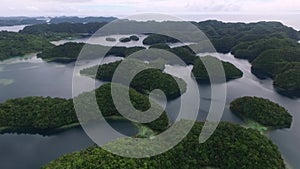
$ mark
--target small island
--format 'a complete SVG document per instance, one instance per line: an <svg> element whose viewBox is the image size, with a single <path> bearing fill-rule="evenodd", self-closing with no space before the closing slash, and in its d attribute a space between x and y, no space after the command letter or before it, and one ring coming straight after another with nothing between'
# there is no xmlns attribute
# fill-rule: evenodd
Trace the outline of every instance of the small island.
<svg viewBox="0 0 300 169"><path fill-rule="evenodd" d="M292 117L289 112L278 104L271 101L267 99L255 97L243 97L235 100L230 104L230 108L232 112L241 118L245 121L251 120L262 125L266 127L275 128L289 128L291 125L292 121Z"/></svg>
<svg viewBox="0 0 300 169"><path fill-rule="evenodd" d="M80 52L84 46L86 44L82 43L74 43L70 42L57 46L56 46L53 48L48 49L41 52L42 53L37 54L37 57L47 61L49 62L53 62L68 63L76 61L77 58Z"/></svg>
<svg viewBox="0 0 300 169"><path fill-rule="evenodd" d="M203 123L197 122L189 133L186 138L175 147L164 153L153 157L145 158L127 158L115 155L97 146L93 146L81 151L65 155L43 166L42 169L86 168L112 168L116 169L123 168L138 168L142 169L157 168L168 168L172 169L193 168L198 168L205 169L209 168L230 169L248 168L281 169L286 169L285 164L281 155L276 145L273 144L268 138L256 131L251 129L246 129L238 125L229 123L221 122L212 137L203 144L199 144L199 134L203 126ZM108 144L112 144L118 148L118 140ZM186 124L181 121L172 125L182 125Z"/></svg>
<svg viewBox="0 0 300 169"><path fill-rule="evenodd" d="M30 34L35 35L46 38L50 41L61 40L70 37L83 37L90 36L93 34L102 27L108 23L106 22L99 22L79 23L74 23L64 22L62 23L54 23L48 24L50 23L39 24L26 26L23 30L20 31L20 33L25 34Z"/></svg>
<svg viewBox="0 0 300 169"><path fill-rule="evenodd" d="M133 35L129 37L131 41L139 41L139 37L135 35Z"/></svg>
<svg viewBox="0 0 300 169"><path fill-rule="evenodd" d="M115 42L117 40L114 38L108 37L107 36L106 41L111 42Z"/></svg>
<svg viewBox="0 0 300 169"><path fill-rule="evenodd" d="M210 79L207 70L204 65L200 58L199 58L197 59L196 60L194 66L192 70L192 76L194 76L197 82L200 83L210 83ZM243 76L243 72L237 68L232 64L228 62L225 62L221 61L221 62L223 65L225 76L226 81L227 81L240 78ZM210 56L206 56L202 58L202 60L205 59L215 66L218 66L218 62L220 62L220 60L214 57ZM215 74L218 72L212 72L214 77L222 79L222 78L219 74Z"/></svg>
<svg viewBox="0 0 300 169"><path fill-rule="evenodd" d="M56 132L61 129L65 129L74 125L78 127L77 117L74 110L73 103L71 99L54 98L46 97L26 97L24 98L10 99L5 102L0 104L0 133L18 132L19 133L45 133Z"/></svg>
<svg viewBox="0 0 300 169"><path fill-rule="evenodd" d="M74 109L73 100L71 99L43 97L23 97L25 98L10 99L5 102L0 104L0 134L13 132L22 133L37 133L45 135L49 135L57 133L73 127L77 127L80 125L78 121L77 116ZM111 95L111 85L117 85L115 84L108 83L95 90L97 102L102 113L105 118L113 118L117 115L118 119L122 118L114 106ZM151 105L156 107L157 110L163 112L161 107L156 103L149 101L148 97L139 93L133 89L130 89L131 100L136 109L143 111L149 109ZM165 112L156 120L147 124L138 124L139 128L145 127L156 132L165 130L169 125L169 121ZM85 92L74 99L83 99L86 107L89 104L88 100L84 100L87 97L91 95L91 92ZM117 89L123 91L127 89L126 88L118 84ZM88 120L94 120L93 118Z"/></svg>
<svg viewBox="0 0 300 169"><path fill-rule="evenodd" d="M126 43L131 41L131 39L127 37L125 38L120 38L120 40L119 41L123 43Z"/></svg>
<svg viewBox="0 0 300 169"><path fill-rule="evenodd" d="M81 43L79 43L70 42L48 49L44 50L40 53L37 56L42 59L49 62L68 63L76 61L81 51L85 45L91 52L86 52L82 57L93 59L100 58L98 57L105 56L113 56L126 57L138 51L145 49L144 47L109 47L100 45L96 45ZM98 55L94 54L97 53Z"/></svg>
<svg viewBox="0 0 300 169"><path fill-rule="evenodd" d="M147 45L151 45L165 43L176 43L180 41L176 39L165 35L157 34L150 34L148 37L143 40L143 44Z"/></svg>
<svg viewBox="0 0 300 169"><path fill-rule="evenodd" d="M189 47L191 46L183 46L171 48L169 45L160 43L159 44L155 44L150 46L149 49L152 50L165 50L165 52L169 52L174 55L174 56L166 54L162 52L157 52L151 56L147 56L147 60L149 59L154 60L161 59L165 60L168 64L173 65L190 65L194 64L195 59L198 58L198 57L194 51ZM183 62L184 63L180 63L175 57L182 60Z"/></svg>
<svg viewBox="0 0 300 169"><path fill-rule="evenodd" d="M275 86L277 91L283 94L285 94L291 96L300 96L300 63L298 63L298 69L291 69L277 75L274 80L274 86Z"/></svg>
<svg viewBox="0 0 300 169"><path fill-rule="evenodd" d="M186 91L186 83L181 79L162 72L164 65L158 65L162 69L157 69L149 68L148 64L138 60L134 59L130 59L131 60L125 63L130 65L123 68L126 69L132 67L138 67L145 68L145 70L139 73L135 76L131 82L130 86L139 92L146 94L150 92L155 89L161 89L166 95L168 99L174 99L180 96ZM94 76L93 72L97 72L95 79L106 81L111 81L116 69L120 65L122 61L117 61L115 62L101 65L88 68L81 70L81 74L89 76ZM159 62L150 62L150 64L156 64ZM118 78L120 79L127 78L122 76ZM129 70L124 70L123 72L127 71Z"/></svg>
<svg viewBox="0 0 300 169"><path fill-rule="evenodd" d="M133 35L129 37L120 38L122 39L118 40L123 43L126 43L132 41L138 41L139 39L137 36Z"/></svg>

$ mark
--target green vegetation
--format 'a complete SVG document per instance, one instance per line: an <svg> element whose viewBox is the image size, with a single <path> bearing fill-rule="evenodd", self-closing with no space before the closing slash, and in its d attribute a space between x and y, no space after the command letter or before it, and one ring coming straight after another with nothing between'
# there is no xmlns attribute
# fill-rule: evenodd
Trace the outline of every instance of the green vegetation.
<svg viewBox="0 0 300 169"><path fill-rule="evenodd" d="M246 129L237 125L226 123L221 123L211 138L202 144L199 144L199 139L198 137L204 123L196 123L191 131L185 139L172 149L162 154L153 157L145 158L127 158L115 155L99 147L94 146L82 151L62 156L58 159L51 162L43 167L43 169L52 169L79 168L83 169L96 168L110 168L108 169L133 168L145 169L154 168L170 168L174 169L193 168L198 168L203 169L207 168L232 169L247 169L251 168L278 169L286 169L285 165L277 147L272 142L255 130L250 129ZM118 149L118 141L111 143ZM179 122L173 125L184 125L185 123ZM147 147L140 147L145 151L147 150Z"/></svg>
<svg viewBox="0 0 300 169"><path fill-rule="evenodd" d="M278 74L274 80L274 85L280 93L281 92L291 95L300 96L300 69L299 69L291 69L279 74ZM298 68L299 68L300 63L299 65L298 63Z"/></svg>
<svg viewBox="0 0 300 169"><path fill-rule="evenodd" d="M147 94L155 89L161 89L166 95L168 99L173 99L178 97L186 91L186 83L181 79L162 72L163 66L162 64L161 69L155 69L148 67L152 64L156 64L156 62L150 62L150 65L141 61L133 59L131 59L124 63L127 65L120 68L125 70L119 70L122 72L129 72L128 68L134 67L137 68L145 69L144 71L140 72L135 76L131 82L130 87L131 87L142 93ZM80 73L85 75L92 76L97 72L96 79L107 81L111 81L116 69L120 65L122 61L118 61L113 63L105 64L100 66L96 66L82 70ZM117 77L120 82L127 79L124 74L120 75L116 74ZM177 84L178 81L178 86Z"/></svg>
<svg viewBox="0 0 300 169"><path fill-rule="evenodd" d="M90 52L92 53L85 53L86 57L94 58L98 56L95 55L96 52L99 56L112 56L127 57L134 53L139 51L147 49L143 47L108 47L99 45L95 45L80 43L69 42L64 44L45 50L38 54L38 57L43 59L47 61L64 62L68 63L76 60L80 52L84 45L87 45ZM188 46L181 46L183 47L169 48L168 51L176 55L181 59L187 64L193 64L197 56L191 50ZM168 61L169 64L180 64L173 58L168 58L168 55L156 53L150 56L146 56L142 59L154 61L158 59ZM174 60L174 63L171 61ZM139 59L141 59L139 55Z"/></svg>
<svg viewBox="0 0 300 169"><path fill-rule="evenodd" d="M132 36L123 38L120 39L120 42L126 43L127 42L134 41L138 41L139 39L137 36L133 35Z"/></svg>
<svg viewBox="0 0 300 169"><path fill-rule="evenodd" d="M274 78L277 74L281 73L289 69L297 69L299 68L300 56L300 48L295 48L290 47L286 48L274 49L268 50L259 55L252 63L252 69L259 71L268 75L269 76Z"/></svg>
<svg viewBox="0 0 300 169"><path fill-rule="evenodd" d="M197 60L198 56L187 46L183 46L181 47L171 48L169 51L173 53L181 59L187 64L190 65L190 64L194 64L196 58Z"/></svg>
<svg viewBox="0 0 300 169"><path fill-rule="evenodd" d="M65 22L67 23L47 24L49 23L27 26L22 30L21 29L20 33L25 34L29 34L38 35L46 38L50 40L58 40L63 39L69 37L74 37L84 35L90 35L94 33L106 24L105 22L97 23L69 23Z"/></svg>
<svg viewBox="0 0 300 169"><path fill-rule="evenodd" d="M68 99L44 97L26 97L22 98L12 99L0 104L0 133L12 132L31 133L37 133L48 134L68 128L78 126L78 120L74 108L72 99ZM160 106L152 101L151 105L148 98L132 89L130 89L130 96L132 103L136 109L143 111L148 110L152 104L158 112L164 112L157 120L145 125L155 131L163 131L168 127L169 123L167 115ZM104 117L120 116L113 103L111 96L111 84L106 84L95 90L97 103ZM92 93L85 93L76 97L83 100L84 106L89 106L89 95ZM121 92L126 91L126 88L119 85L116 87Z"/></svg>
<svg viewBox="0 0 300 169"><path fill-rule="evenodd" d="M130 56L132 54L141 50L143 50L146 48L142 47L127 47L129 48L125 47L112 47L112 49L111 47L106 55L107 56L111 55L115 56L124 57Z"/></svg>
<svg viewBox="0 0 300 169"><path fill-rule="evenodd" d="M257 41L262 44L266 44L265 42L259 41L263 39L268 39L273 37L282 39L287 38L297 41L300 37L300 32L297 31L290 27L288 27L278 22L266 22L248 23L250 24L242 23L226 23L218 21L212 20L197 23L193 23L200 28L207 36L211 40L217 51L217 52L226 53L230 52L233 48L237 45L243 44L245 42L249 42L254 43ZM238 56L247 56L248 52L244 50L245 51L241 50L238 52ZM253 48L248 44L240 49L247 48ZM265 47L267 48L270 46L268 45ZM256 52L256 50L253 51Z"/></svg>
<svg viewBox="0 0 300 169"><path fill-rule="evenodd" d="M135 36L137 35L133 35L129 37L131 41L139 41L139 37Z"/></svg>
<svg viewBox="0 0 300 169"><path fill-rule="evenodd" d="M259 55L252 63L252 72L256 74L257 76L262 77L270 77L274 79L274 85L279 92L293 96L300 96L300 83L299 79L300 69L300 47L287 47L289 48L274 49L268 50Z"/></svg>
<svg viewBox="0 0 300 169"><path fill-rule="evenodd" d="M297 42L300 38L300 32L297 31L278 22L237 23L226 23L218 21L211 20L202 22L193 22L193 24L201 29L207 36L215 47L217 52L226 53L230 52L236 57L246 59L252 62L253 68L253 73L258 76L265 75L274 79L274 84L280 93L285 93L298 96L299 90L299 83L292 80L293 78L286 79L285 85L283 81L283 77L282 73L288 74L296 77L299 73L299 60L298 58L300 46ZM50 39L58 39L77 36L88 36L106 24L104 23L89 23L85 24L79 23L60 23L58 24L44 24L29 26L20 32L23 34L33 34ZM166 45L161 45L168 43L176 43L178 40L168 36L157 34L151 34L142 42L147 45L152 45L151 48L164 49L177 55L187 64L193 64L197 57L194 52L190 50L187 46L175 48L170 48ZM117 56L126 57L135 52L146 48L138 47L129 48L121 47L113 47L108 54ZM176 27L176 22L129 22L128 23L131 27L138 26L149 26L153 25L170 26ZM5 52L4 58L14 55L21 55L28 51L20 50L9 50L13 47L5 45L2 53L0 47L0 54ZM163 58L169 56L163 56L158 54L150 57L153 61L159 58L169 61L168 64L174 64L170 58ZM57 60L61 62L67 62L72 61L64 56ZM135 40L139 37L131 36L126 41ZM195 44L200 46L202 52L206 50L206 46ZM25 45L31 49L35 45ZM24 44L15 42L10 44ZM182 37L185 39L189 40L189 37ZM35 51L37 50L28 50Z"/></svg>
<svg viewBox="0 0 300 169"><path fill-rule="evenodd" d="M157 131L162 131L166 129L169 125L169 121L167 115L159 105L153 101L148 99L149 98L144 95L139 93L135 90L130 88L129 93L131 100L126 100L126 98L118 98L120 103L124 104L123 109L123 111L128 112L128 108L127 104L132 104L137 109L141 111L146 111L152 106L150 105L154 106L156 111L152 113L158 113L163 112L163 114L157 119L149 123L145 124L143 125L145 125L151 129ZM111 94L111 85L114 85L114 89L119 91L117 92L122 93L127 92L126 87L125 87L121 85L117 84L108 83L103 85L95 91L98 106L101 111L102 115L105 117L117 116L121 116L117 110L113 101ZM88 92L81 95L74 99L80 99L80 104L88 108L91 104L90 99L92 99L94 95L90 92ZM88 119L91 120L93 119Z"/></svg>
<svg viewBox="0 0 300 169"><path fill-rule="evenodd" d="M131 39L127 37L128 38L121 38L119 41L123 43L130 42L131 40Z"/></svg>
<svg viewBox="0 0 300 169"><path fill-rule="evenodd" d="M167 52L169 52L176 56L176 58L178 58L182 60L184 64L185 64L189 65L194 64L195 59L199 57L191 50L189 46L183 46L179 47L171 48L166 44L155 44L148 47L151 49L162 49L166 51ZM180 62L176 59L172 55L161 52L158 52L154 53L153 51L153 54L144 58L146 60L156 60L160 59L165 60L166 63L173 65L182 65L182 63L182 62Z"/></svg>
<svg viewBox="0 0 300 169"><path fill-rule="evenodd" d="M146 38L143 40L143 44L147 45L151 45L163 43L174 43L179 42L178 40L171 37L164 35L156 34L152 34L150 35Z"/></svg>
<svg viewBox="0 0 300 169"><path fill-rule="evenodd" d="M173 99L178 97L183 93L186 91L186 84L182 79L178 78L175 77L165 73L162 73L161 70L157 69L147 69L137 74L132 81L130 86L138 91L142 93L148 93L155 89L159 89L163 91L166 95L168 99Z"/></svg>
<svg viewBox="0 0 300 169"><path fill-rule="evenodd" d="M73 107L73 103L71 99L52 98L48 97L45 98L41 97L24 97L26 98L10 99L4 103L0 104L0 127L7 127L12 131L17 130L26 130L34 132L39 131L45 131L49 129L54 129L59 127L77 122L77 118Z"/></svg>
<svg viewBox="0 0 300 169"><path fill-rule="evenodd" d="M219 68L218 67L220 61L223 65L223 66L225 73L225 77L227 81L229 80L241 78L243 76L243 72L241 71L232 64L228 62L224 62L214 57L210 56L206 56L201 59L199 57L195 62L194 66L192 70L192 75L194 76L198 83L209 83L210 81L210 79L206 68L205 67L202 60L206 60L206 62L210 63L210 68L211 66L212 70L216 70L213 67ZM212 74L215 78L222 78L218 72L219 71L213 71Z"/></svg>
<svg viewBox="0 0 300 169"><path fill-rule="evenodd" d="M72 62L76 60L80 52L85 44L83 43L66 43L61 45L60 45L53 48L42 51L42 53L37 54L37 57L47 61L63 62L64 63Z"/></svg>
<svg viewBox="0 0 300 169"><path fill-rule="evenodd" d="M112 42L115 42L117 40L115 38L108 37L107 36L106 41Z"/></svg>
<svg viewBox="0 0 300 169"><path fill-rule="evenodd" d="M299 90L300 86L297 76L300 72L299 63L299 54L300 46L297 42L300 38L300 32L297 31L278 22L262 22L246 24L244 23L225 23L217 21L204 21L206 22L195 23L208 37L212 42L218 52L226 53L231 52L235 57L250 60L252 65L252 72L259 77L270 77L274 79L274 85L278 92L291 96L300 96ZM290 78L284 76L288 74Z"/></svg>
<svg viewBox="0 0 300 169"><path fill-rule="evenodd" d="M235 57L245 59L249 59L247 60L252 61L256 58L263 52L267 50L273 49L277 49L285 47L294 47L299 46L298 43L293 40L286 38L280 39L276 37L272 37L274 38L263 39L257 40L259 41L254 41L241 43L236 46L232 49L232 53Z"/></svg>
<svg viewBox="0 0 300 169"><path fill-rule="evenodd" d="M140 47L128 47L130 48L122 47L109 47L98 45L93 45L89 44L79 43L68 42L68 43L63 44L43 51L37 55L38 57L48 61L60 62L65 63L76 61L83 47L86 45L86 47L90 52L91 53L87 52L81 57L90 58L96 58L102 56L107 56L111 55L123 57L126 57L137 51L145 49L146 48ZM94 54L97 53L97 55Z"/></svg>
<svg viewBox="0 0 300 169"><path fill-rule="evenodd" d="M245 120L252 120L258 123L267 127L282 128L289 128L291 125L292 121L292 117L285 108L281 107L281 106L266 99L255 97L243 97L235 100L230 104L230 108L232 111L234 113L240 117Z"/></svg>
<svg viewBox="0 0 300 169"><path fill-rule="evenodd" d="M268 127L266 127L260 124L259 123L252 120L246 120L245 123L244 127L253 129L258 131L262 134L264 134L268 131Z"/></svg>
<svg viewBox="0 0 300 169"><path fill-rule="evenodd" d="M29 53L32 53L47 49L55 45L53 45L43 38L37 37L39 36L30 35L26 35L18 33L2 31L1 33L0 31L0 61L6 59L7 59L18 56L22 56Z"/></svg>

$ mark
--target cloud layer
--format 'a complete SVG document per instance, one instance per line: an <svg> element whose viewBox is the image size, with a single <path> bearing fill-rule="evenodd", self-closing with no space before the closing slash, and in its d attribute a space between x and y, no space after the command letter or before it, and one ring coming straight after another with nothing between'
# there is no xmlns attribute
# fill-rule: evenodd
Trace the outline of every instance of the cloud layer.
<svg viewBox="0 0 300 169"><path fill-rule="evenodd" d="M140 13L153 13L184 14L216 14L231 13L248 14L285 13L300 13L300 0L223 0L162 0L93 0L49 0L45 1L37 0L1 0L0 12L0 16L57 16L64 15L93 16L111 16L130 15Z"/></svg>

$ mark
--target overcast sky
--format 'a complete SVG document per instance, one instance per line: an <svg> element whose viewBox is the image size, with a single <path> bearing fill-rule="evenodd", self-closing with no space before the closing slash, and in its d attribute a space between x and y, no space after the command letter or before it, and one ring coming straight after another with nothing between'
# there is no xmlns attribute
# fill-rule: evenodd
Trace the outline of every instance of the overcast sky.
<svg viewBox="0 0 300 169"><path fill-rule="evenodd" d="M0 16L61 16L63 15L68 16L72 15L73 16L123 16L142 13L161 13L181 15L196 14L213 14L236 13L248 14L285 13L300 13L300 0L0 0Z"/></svg>

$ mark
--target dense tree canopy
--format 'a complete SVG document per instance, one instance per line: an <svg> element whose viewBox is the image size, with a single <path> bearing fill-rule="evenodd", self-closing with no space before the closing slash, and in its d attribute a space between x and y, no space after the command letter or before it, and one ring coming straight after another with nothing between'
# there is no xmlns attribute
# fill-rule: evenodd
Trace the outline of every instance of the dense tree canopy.
<svg viewBox="0 0 300 169"><path fill-rule="evenodd" d="M278 74L274 80L274 86L280 91L278 92L283 92L283 93L296 96L300 96L300 68L299 70L300 65L298 62L298 69L290 69L282 73Z"/></svg>
<svg viewBox="0 0 300 169"><path fill-rule="evenodd" d="M232 36L234 40L235 39L234 43L230 43L233 48L237 43L250 41L254 41L265 38L276 36L281 36L296 40L300 39L300 33L292 28L286 26L279 22L269 22L245 23L225 23L220 21L212 20L200 22L198 23L194 22L194 24L206 34L210 40L226 40L232 41ZM218 47L217 50L218 52Z"/></svg>
<svg viewBox="0 0 300 169"><path fill-rule="evenodd" d="M18 56L22 56L26 54L36 52L50 48L55 45L53 45L43 38L41 38L37 36L31 35L27 35L11 32L2 31L1 33L0 31L0 60L2 60Z"/></svg>
<svg viewBox="0 0 300 169"><path fill-rule="evenodd" d="M288 69L296 69L297 67L297 63L299 63L300 62L299 55L300 48L283 48L281 49L267 50L267 51L263 53L256 59L252 62L252 67L253 69L257 69L269 74L272 77L276 76L276 74L277 74L284 71ZM279 67L276 65L280 65L283 66L283 67ZM284 66L283 65L287 64Z"/></svg>
<svg viewBox="0 0 300 169"><path fill-rule="evenodd" d="M152 45L148 48L152 49L151 48L161 49L165 49L169 50L170 48L170 46L164 43L159 43L157 44Z"/></svg>
<svg viewBox="0 0 300 169"><path fill-rule="evenodd" d="M162 43L174 43L179 42L178 40L171 37L164 35L156 34L152 34L150 35L146 38L143 40L143 44L148 45L152 45Z"/></svg>
<svg viewBox="0 0 300 169"><path fill-rule="evenodd" d="M190 47L191 46L183 46L171 48L166 44L160 44L155 44L150 46L149 49L152 50L164 50L164 52L154 52L149 55L148 55L142 59L149 60L155 60L160 59L165 60L166 63L172 65L189 65L194 64L195 59L198 57L195 53ZM180 61L178 60L179 58L180 60Z"/></svg>
<svg viewBox="0 0 300 169"><path fill-rule="evenodd" d="M115 56L124 57L130 56L132 54L141 50L147 49L143 47L121 47L115 46L110 48L109 49L109 50L106 55L107 56L111 55Z"/></svg>
<svg viewBox="0 0 300 169"><path fill-rule="evenodd" d="M135 108L141 111L145 111L149 109L151 105L155 107L155 112L152 113L159 113L163 112L163 113L159 118L152 122L145 124L147 126L152 129L156 131L161 131L165 130L168 126L169 125L169 121L167 116L163 109L156 103L153 101L148 99L148 97L144 95L139 93L135 90L130 88L129 93L131 101L126 100L126 98L120 98L123 100L119 102L124 105L122 110L128 112L127 107L127 103L133 104ZM108 83L103 85L95 91L98 106L101 111L101 112L104 117L117 116L121 116L116 108L111 95L111 85L114 85L114 89L121 93L127 91L125 87L121 85L117 84ZM84 106L89 106L91 102L90 103L90 99L93 97L92 93L88 92L78 96L79 97L74 99L81 99L79 100L83 102L79 102ZM152 102L151 104L149 103Z"/></svg>
<svg viewBox="0 0 300 169"><path fill-rule="evenodd" d="M232 53L235 57L239 58L248 59L249 61L253 61L256 58L262 53L267 50L273 49L277 49L287 47L296 47L300 45L295 41L287 38L284 38L282 39L275 37L271 38L265 39L261 39L257 41L246 42L240 43L232 49Z"/></svg>
<svg viewBox="0 0 300 169"><path fill-rule="evenodd" d="M126 158L118 156L106 151L101 148L94 146L82 151L69 154L51 162L43 167L43 169L50 169L54 168L59 169L71 168L94 169L103 169L138 168L142 169L157 168L170 168L174 169L193 168L198 168L203 169L207 167L225 169L254 169L258 168L271 169L285 169L285 165L277 147L272 142L255 130L242 128L240 126L228 123L221 123L213 135L204 144L199 144L199 134L201 131L203 123L196 123L192 130L182 142L169 151L157 156L146 158ZM180 125L182 123L178 122L176 125Z"/></svg>
<svg viewBox="0 0 300 169"><path fill-rule="evenodd" d="M299 52L300 46L297 42L300 38L300 32L297 31L278 22L261 22L245 24L246 23L225 23L217 21L203 21L205 22L193 23L196 25L207 35L218 52L226 53L231 52L236 57L249 60L253 66L252 68L252 72L259 77L263 77L267 76L273 78L275 87L282 93L295 96L299 96L299 84L297 80L295 80L300 71L299 66ZM290 76L290 78L283 78L285 74Z"/></svg>
<svg viewBox="0 0 300 169"><path fill-rule="evenodd" d="M217 52L226 53L230 52L236 57L246 59L252 62L253 66L252 71L257 75L266 74L274 79L274 85L281 90L293 93L298 93L295 89L299 88L298 83L295 83L288 79L286 86L281 83L282 78L275 78L280 75L274 71L282 73L289 71L291 75L297 75L298 67L298 51L300 46L297 42L300 38L300 32L297 31L278 22L237 23L228 23L212 20L202 22L194 22L192 23L205 33L214 46ZM90 35L106 24L104 23L59 23L57 24L42 24L25 27L21 32L23 34L33 34L52 39L59 39L71 36L86 35ZM149 48L154 48L163 49L172 53L178 56L187 64L193 64L197 57L194 52L189 49L188 46L173 48L169 48L165 45L163 46L160 44L173 43L178 42L178 40L168 36L157 34L148 34L148 37L144 39L143 43L147 45L153 45ZM4 53L0 57L5 58L12 57L9 55L22 55L25 53L35 51L39 48L40 50L41 43L33 45L27 45L28 47L24 47L14 46L17 44L24 44L23 42L19 43L8 43L15 45L8 47L5 43L5 46L0 48ZM126 57L135 52L146 48L140 47L127 48L123 47L113 47L108 54L117 56ZM176 26L178 22L129 22L130 27L133 28L135 24L139 26L143 25L148 26L156 26L160 25L164 26ZM275 62L270 53L277 58L281 57L284 58L288 55L291 55L291 50L294 50L295 56L285 61ZM64 62L72 61L72 59L65 59L64 53L62 58L56 60ZM165 57L158 54L157 56L151 56L154 60ZM134 36L129 36L126 41L138 39ZM28 48L35 49L26 51ZM203 45L204 50L207 46ZM29 42L38 42L32 40ZM282 50L277 54L278 50ZM168 58L164 60L172 60ZM274 50L273 53L269 50ZM269 58L265 55L270 55ZM256 60L261 60L260 63ZM284 53L285 49L287 54ZM285 68L282 72L282 68Z"/></svg>
<svg viewBox="0 0 300 169"><path fill-rule="evenodd" d="M59 130L60 127L72 124L78 122L72 99L68 99L44 97L27 97L23 98L11 99L5 102L0 104L0 132L9 132L13 131L29 133L43 133L47 134L49 132ZM152 104L158 112L164 112L157 120L145 125L151 129L157 131L162 131L168 127L169 120L166 114L158 104L151 100L151 104L150 106L150 100L145 96L130 88L130 95L131 101L135 108L142 111L148 110ZM114 105L111 95L111 83L100 86L102 87L95 90L97 103L104 117L120 116ZM92 93L90 92L79 95L76 99L83 99L83 106L90 106L89 96ZM122 93L127 88L117 85L117 89Z"/></svg>
<svg viewBox="0 0 300 169"><path fill-rule="evenodd" d="M181 79L162 72L164 65L159 65L160 69L152 69L154 68L149 69L151 64L156 64L156 61L149 64L143 62L135 59L131 59L125 63L127 66L122 66L120 72L128 72L132 68L140 68L145 70L139 73L135 76L131 82L130 86L140 92L146 94L150 92L155 89L161 89L166 95L170 99L176 98L186 91L186 83ZM81 73L89 76L93 76L97 71L96 79L107 81L111 81L114 74L117 68L121 63L123 61L118 61L111 63L102 65L98 66L96 66L82 70ZM120 82L125 81L128 77L123 74L119 76L116 73L116 75Z"/></svg>
<svg viewBox="0 0 300 169"><path fill-rule="evenodd" d="M26 26L22 31L21 29L20 33L27 34L32 34L41 36L47 38L51 40L57 40L69 37L84 35L90 35L94 33L106 24L108 24L106 22L82 23L71 23L66 22L62 23L58 23L48 24L49 23Z"/></svg>
<svg viewBox="0 0 300 169"><path fill-rule="evenodd" d="M49 49L44 50L40 53L37 56L47 61L51 61L60 62L66 63L76 61L80 53L84 46L87 47L84 49L86 49L84 53L81 57L88 58L101 58L99 57L114 55L112 56L126 57L140 50L146 49L142 47L109 47L105 46L88 44L82 43L77 43L69 42Z"/></svg>
<svg viewBox="0 0 300 169"><path fill-rule="evenodd" d="M135 35L133 35L129 37L131 41L139 41L139 37Z"/></svg>
<svg viewBox="0 0 300 169"><path fill-rule="evenodd" d="M52 129L60 127L64 125L73 123L78 121L73 107L73 103L71 99L52 98L48 97L45 98L41 97L26 97L24 98L12 99L7 101L4 103L0 104L0 110L2 111L0 115L0 127L5 127L26 128L36 130L41 130Z"/></svg>
<svg viewBox="0 0 300 169"><path fill-rule="evenodd" d="M300 86L299 78L300 70L300 47L286 47L288 48L271 49L264 52L257 57L252 63L252 72L256 74L257 76L262 77L270 77L274 79L274 85L279 91L289 95L299 96Z"/></svg>
<svg viewBox="0 0 300 169"><path fill-rule="evenodd" d="M94 33L100 28L106 24L107 23L98 23L100 22L89 23L83 24L85 23L73 23L63 22L65 23L46 24L42 24L27 26L22 30L21 29L20 33L32 34L39 35L45 35L53 33L86 33L90 34Z"/></svg>
<svg viewBox="0 0 300 169"><path fill-rule="evenodd" d="M230 107L231 111L245 120L253 120L256 122L260 123L260 124L268 127L283 128L287 127L288 129L291 125L292 121L292 117L285 108L282 107L276 103L273 102L267 99L260 98L256 97L244 97L234 100L230 105Z"/></svg>
<svg viewBox="0 0 300 169"><path fill-rule="evenodd" d="M134 41L138 41L139 39L140 38L135 35L131 35L133 36L125 37L120 39L120 42L126 43L127 42Z"/></svg>
<svg viewBox="0 0 300 169"><path fill-rule="evenodd" d="M67 43L48 49L43 51L37 55L38 57L48 61L67 62L71 62L76 60L80 52L85 44L83 43Z"/></svg>
<svg viewBox="0 0 300 169"><path fill-rule="evenodd" d="M210 56L206 56L201 59L199 57L195 62L194 66L192 70L192 74L199 83L206 83L210 82L210 78L209 76L206 68L202 60L203 60L205 60L209 63L212 70L219 70L217 69L215 69L211 66L215 66L217 68L219 67L219 64L217 63L221 62L223 66L226 80L230 80L240 78L243 76L243 72L241 71L232 64L228 62L224 62L214 57ZM223 80L222 79L222 78L218 71L212 71L212 76L213 76L217 79Z"/></svg>
<svg viewBox="0 0 300 169"><path fill-rule="evenodd" d="M111 42L115 42L116 40L116 39L111 37L107 37L106 40L107 41Z"/></svg>
<svg viewBox="0 0 300 169"><path fill-rule="evenodd" d="M121 38L119 41L123 43L126 43L131 41L132 40L128 37L124 38Z"/></svg>

